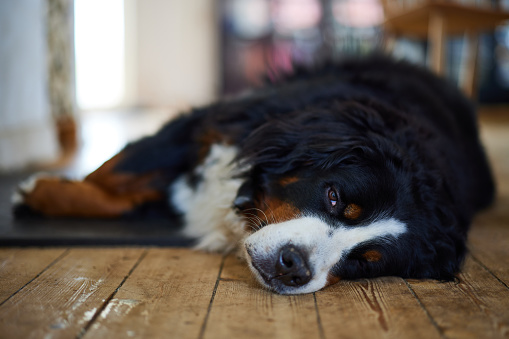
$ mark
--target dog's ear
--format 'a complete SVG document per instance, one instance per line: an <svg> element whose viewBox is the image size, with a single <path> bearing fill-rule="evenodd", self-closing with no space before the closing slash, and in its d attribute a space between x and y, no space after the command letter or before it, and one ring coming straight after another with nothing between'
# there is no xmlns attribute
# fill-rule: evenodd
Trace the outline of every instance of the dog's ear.
<svg viewBox="0 0 509 339"><path fill-rule="evenodd" d="M285 119L274 118L255 130L244 140L241 152L243 158L239 160L250 167L256 167L266 173L282 174L298 168L311 166L322 169L335 167L349 159L358 162L358 156L363 159L391 152L399 147L392 147L395 140L393 128L399 124L404 124L403 119L392 118L393 122L386 121L391 116L383 105L372 102L361 103L357 102L335 102L327 105L317 106L312 109L285 114ZM401 116L398 112L390 112L394 115Z"/></svg>
<svg viewBox="0 0 509 339"><path fill-rule="evenodd" d="M249 135L242 146L240 163L242 167L247 167L253 172L275 173L281 174L296 168L300 165L299 160L302 156L302 149L299 144L299 140L303 141L308 137L303 134L309 133L301 129L296 121L289 119L284 121L277 120L266 123ZM299 137L299 129L302 132Z"/></svg>
<svg viewBox="0 0 509 339"><path fill-rule="evenodd" d="M288 114L284 119L277 119L269 121L251 133L243 143L241 153L243 158L239 160L250 167L265 173L282 174L303 167L313 166L321 168L331 165L331 159L337 160L357 146L365 144L366 130L353 126L355 122L348 117L351 107L325 107L314 111L300 112L293 114Z"/></svg>

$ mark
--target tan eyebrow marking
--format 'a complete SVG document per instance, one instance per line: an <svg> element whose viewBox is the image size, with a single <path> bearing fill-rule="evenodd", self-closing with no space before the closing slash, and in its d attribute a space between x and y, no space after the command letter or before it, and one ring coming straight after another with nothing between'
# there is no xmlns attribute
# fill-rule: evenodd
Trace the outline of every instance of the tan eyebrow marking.
<svg viewBox="0 0 509 339"><path fill-rule="evenodd" d="M279 185L284 187L288 185L296 182L300 180L296 177L283 177L285 178L281 178L278 183L279 183Z"/></svg>
<svg viewBox="0 0 509 339"><path fill-rule="evenodd" d="M354 220L359 218L362 212L362 208L356 204L352 203L347 205L343 213L343 215L347 218L351 220Z"/></svg>
<svg viewBox="0 0 509 339"><path fill-rule="evenodd" d="M365 259L369 262L376 262L381 260L382 259L382 255L379 251L373 250L369 250L362 255L364 259Z"/></svg>

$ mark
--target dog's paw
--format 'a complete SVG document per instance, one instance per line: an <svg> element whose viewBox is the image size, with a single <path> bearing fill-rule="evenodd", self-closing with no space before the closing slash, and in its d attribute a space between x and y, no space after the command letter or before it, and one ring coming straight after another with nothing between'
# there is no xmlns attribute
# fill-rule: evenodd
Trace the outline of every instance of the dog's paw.
<svg viewBox="0 0 509 339"><path fill-rule="evenodd" d="M43 215L31 206L28 202L28 198L36 187L39 180L45 178L49 178L50 176L44 173L38 173L25 180L18 184L17 188L16 188L11 197L12 209L13 213L16 218L22 218L39 217Z"/></svg>

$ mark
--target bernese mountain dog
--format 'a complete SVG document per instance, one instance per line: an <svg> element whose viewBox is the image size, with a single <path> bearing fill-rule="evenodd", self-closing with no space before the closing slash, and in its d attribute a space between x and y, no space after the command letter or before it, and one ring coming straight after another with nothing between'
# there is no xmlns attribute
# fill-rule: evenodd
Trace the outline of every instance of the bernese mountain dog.
<svg viewBox="0 0 509 339"><path fill-rule="evenodd" d="M262 286L279 293L294 294L314 292L340 280L392 275L408 278L454 279L465 255L467 234L474 213L490 204L494 196L494 182L478 133L476 114L470 102L453 86L420 67L382 57L371 57L296 69L292 73L247 94L193 110L171 121L156 134L128 145L119 153L81 181L40 176L20 185L14 197L16 215L37 214L52 217L108 218L161 215L181 218L184 234L197 240L197 249L225 252L237 248Z"/></svg>

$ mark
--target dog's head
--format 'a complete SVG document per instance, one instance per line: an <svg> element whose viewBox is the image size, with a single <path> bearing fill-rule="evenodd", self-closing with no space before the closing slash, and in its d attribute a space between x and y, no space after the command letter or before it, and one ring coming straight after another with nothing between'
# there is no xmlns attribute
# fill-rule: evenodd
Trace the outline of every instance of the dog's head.
<svg viewBox="0 0 509 339"><path fill-rule="evenodd" d="M280 293L289 294L313 292L344 278L359 278L386 275L420 278L452 279L464 254L464 234L458 231L458 221L449 196L450 188L437 171L427 153L420 148L418 139L427 136L406 127L411 123L395 112L359 104L339 104L317 110L288 116L284 121L271 121L253 133L246 141L241 154L250 166L244 183L239 190L234 204L239 213L246 218L251 233L243 243L248 264L258 280L265 286Z"/></svg>

